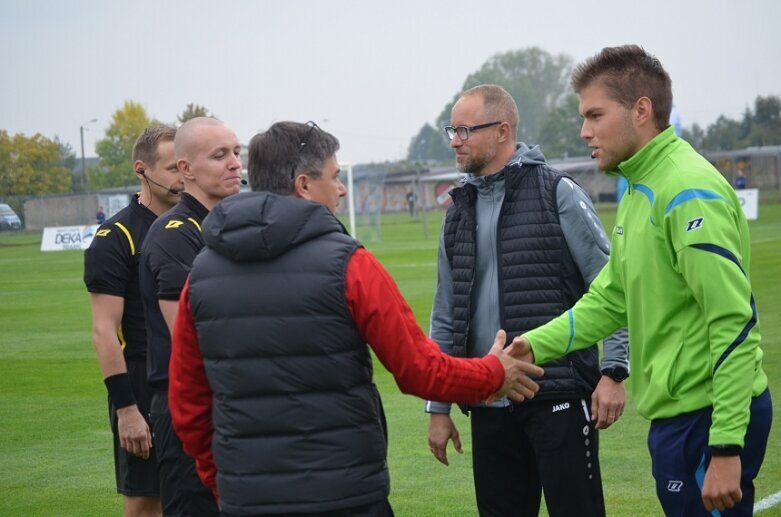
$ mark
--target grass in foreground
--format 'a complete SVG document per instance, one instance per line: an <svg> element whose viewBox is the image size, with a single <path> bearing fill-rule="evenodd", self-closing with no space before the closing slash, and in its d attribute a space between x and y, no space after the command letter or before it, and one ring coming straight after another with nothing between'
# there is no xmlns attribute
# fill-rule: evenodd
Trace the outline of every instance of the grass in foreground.
<svg viewBox="0 0 781 517"><path fill-rule="evenodd" d="M87 295L82 283L82 252L40 253L40 233L0 233L0 467L0 516L94 516L121 515L121 502L114 489L111 441L106 412L105 391L90 340L90 313ZM451 467L440 466L429 453L426 441L427 418L418 399L400 394L389 374L378 363L375 374L385 405L390 431L389 462L392 480L392 502L398 516L476 515L472 484L468 418L455 414L466 452L463 457L451 452ZM661 516L655 494L645 442L647 424L633 409L630 405L620 423L601 435L601 460L608 515ZM383 216L383 242L366 243L396 279L424 329L427 325L435 282L437 234L442 213L428 213L428 239L424 239L421 221L410 221L406 215ZM781 307L781 204L768 203L760 207L760 220L752 223L753 255L752 279L761 320L766 369L777 401L781 395L781 322L777 316ZM781 434L778 430L781 417L777 410L767 456L757 483L757 499L781 490ZM612 227L614 207L608 206L600 212L606 227ZM781 515L777 507L762 515Z"/></svg>

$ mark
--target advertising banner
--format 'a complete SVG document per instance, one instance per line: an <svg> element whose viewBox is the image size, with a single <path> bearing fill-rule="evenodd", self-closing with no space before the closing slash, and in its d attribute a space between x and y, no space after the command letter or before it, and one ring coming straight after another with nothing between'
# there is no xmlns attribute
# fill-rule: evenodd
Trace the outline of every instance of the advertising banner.
<svg viewBox="0 0 781 517"><path fill-rule="evenodd" d="M87 248L99 227L96 223L91 225L60 227L44 227L41 245L41 251L83 250Z"/></svg>
<svg viewBox="0 0 781 517"><path fill-rule="evenodd" d="M739 199L745 215L748 220L756 220L758 217L758 189L748 189L736 190L736 193Z"/></svg>

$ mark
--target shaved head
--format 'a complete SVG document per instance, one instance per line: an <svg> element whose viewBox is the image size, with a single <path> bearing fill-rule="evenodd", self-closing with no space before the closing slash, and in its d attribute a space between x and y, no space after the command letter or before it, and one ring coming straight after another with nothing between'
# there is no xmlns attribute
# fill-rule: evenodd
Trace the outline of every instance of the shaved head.
<svg viewBox="0 0 781 517"><path fill-rule="evenodd" d="M197 136L201 128L217 126L225 126L225 124L217 119L210 117L197 117L187 121L177 130L174 142L174 148L177 159L184 158L190 160L202 142Z"/></svg>
<svg viewBox="0 0 781 517"><path fill-rule="evenodd" d="M177 131L174 141L174 152L176 156L176 164L184 183L184 192L194 197L205 207L210 210L220 200L239 191L242 172L241 145L237 136L231 128L217 119L206 117L198 117L187 121Z"/></svg>

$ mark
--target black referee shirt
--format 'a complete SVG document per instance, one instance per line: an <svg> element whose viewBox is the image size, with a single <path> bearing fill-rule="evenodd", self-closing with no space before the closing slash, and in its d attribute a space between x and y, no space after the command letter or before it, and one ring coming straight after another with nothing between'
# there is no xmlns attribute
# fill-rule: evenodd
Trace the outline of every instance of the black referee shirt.
<svg viewBox="0 0 781 517"><path fill-rule="evenodd" d="M144 314L139 285L139 261L141 245L156 215L144 206L138 203L138 194L135 194L129 205L103 223L99 228L84 256L84 281L90 293L118 296L124 299L124 307L120 328L116 330L126 360L145 360L147 347Z"/></svg>
<svg viewBox="0 0 781 517"><path fill-rule="evenodd" d="M168 381L168 367L171 349L171 337L159 306L159 300L177 301L190 271L193 261L204 245L201 230L201 222L209 212L200 202L184 191L178 203L153 223L142 246L141 264L139 270L141 290L145 313L148 347L147 366L148 382L159 389L165 387Z"/></svg>

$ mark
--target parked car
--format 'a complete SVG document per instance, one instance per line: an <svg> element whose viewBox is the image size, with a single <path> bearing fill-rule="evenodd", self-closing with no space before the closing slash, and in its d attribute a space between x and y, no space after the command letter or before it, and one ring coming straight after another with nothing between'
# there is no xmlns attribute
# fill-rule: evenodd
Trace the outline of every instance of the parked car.
<svg viewBox="0 0 781 517"><path fill-rule="evenodd" d="M0 231L9 230L21 230L21 220L9 205L0 203Z"/></svg>

